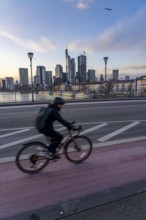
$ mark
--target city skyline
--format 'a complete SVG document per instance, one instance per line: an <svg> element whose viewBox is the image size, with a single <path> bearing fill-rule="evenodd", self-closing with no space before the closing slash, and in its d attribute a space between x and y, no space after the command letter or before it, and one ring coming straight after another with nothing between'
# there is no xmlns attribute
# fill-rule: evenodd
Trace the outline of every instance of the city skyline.
<svg viewBox="0 0 146 220"><path fill-rule="evenodd" d="M17 79L19 75L19 68L29 68L29 59L27 55L28 52L34 52L33 65L33 75L35 75L36 66L45 66L48 71L52 71L54 76L55 70L55 66L58 64L62 65L64 71L65 69L65 57L64 50L68 47L69 55L77 61L77 57L85 52L87 59L87 69L95 69L97 74L97 75L104 74L104 64L103 57L108 56L109 58L107 66L110 75L112 73L112 69L119 69L119 73L128 74L134 78L136 74L143 75L146 71L146 43L145 41L146 25L144 21L146 16L146 2L143 0L133 2L132 0L119 2L115 0L107 0L103 1L93 0L52 0L46 1L36 0L21 2L17 0L8 0L1 3L0 8L1 15L0 24L1 28L0 33L0 78L4 77L11 76ZM111 11L105 10L106 6L114 9Z"/></svg>

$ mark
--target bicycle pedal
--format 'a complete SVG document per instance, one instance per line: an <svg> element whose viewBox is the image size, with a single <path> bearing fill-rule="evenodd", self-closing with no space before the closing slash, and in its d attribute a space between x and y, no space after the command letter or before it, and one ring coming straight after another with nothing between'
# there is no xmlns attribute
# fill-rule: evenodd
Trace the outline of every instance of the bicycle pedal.
<svg viewBox="0 0 146 220"><path fill-rule="evenodd" d="M51 163L57 162L57 159L53 158L51 159L50 160Z"/></svg>

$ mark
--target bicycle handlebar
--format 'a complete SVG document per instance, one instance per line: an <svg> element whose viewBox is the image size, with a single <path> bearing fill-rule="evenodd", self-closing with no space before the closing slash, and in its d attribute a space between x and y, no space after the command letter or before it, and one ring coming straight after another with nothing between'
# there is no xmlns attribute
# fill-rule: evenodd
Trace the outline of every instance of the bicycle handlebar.
<svg viewBox="0 0 146 220"><path fill-rule="evenodd" d="M83 130L81 125L77 127L74 127L70 130L77 131L78 131L78 134Z"/></svg>

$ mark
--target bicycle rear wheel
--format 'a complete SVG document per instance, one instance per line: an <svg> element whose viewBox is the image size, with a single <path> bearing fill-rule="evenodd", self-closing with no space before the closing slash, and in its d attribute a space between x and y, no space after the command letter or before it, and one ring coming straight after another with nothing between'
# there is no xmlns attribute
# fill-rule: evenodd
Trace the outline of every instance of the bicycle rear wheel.
<svg viewBox="0 0 146 220"><path fill-rule="evenodd" d="M39 153L43 151L45 151L47 150L46 145L40 142L31 142L26 144L19 150L19 151L16 156L16 164L18 168L22 171L26 173L33 174L37 173L46 167L49 161L49 159L43 156L39 156Z"/></svg>
<svg viewBox="0 0 146 220"><path fill-rule="evenodd" d="M88 137L84 136L77 136L73 137L74 139L74 141L71 139L66 145L64 149L64 152L66 157L70 162L78 164L79 163L81 163L89 157L92 151L92 143L90 139Z"/></svg>

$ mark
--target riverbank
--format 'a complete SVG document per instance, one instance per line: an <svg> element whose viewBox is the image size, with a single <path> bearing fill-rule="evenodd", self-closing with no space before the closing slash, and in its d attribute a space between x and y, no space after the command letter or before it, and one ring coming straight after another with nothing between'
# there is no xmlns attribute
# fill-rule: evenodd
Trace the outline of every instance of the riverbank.
<svg viewBox="0 0 146 220"><path fill-rule="evenodd" d="M19 92L0 92L0 106L3 105L11 105L36 104L36 103L38 104L47 103L53 101L54 98L60 94L58 93L53 94L55 95L51 95L45 92L35 93L32 96L32 93L22 94ZM75 96L72 96L72 93L67 92L63 93L61 93L65 95L59 95L66 100L66 102L74 102L93 101L118 100L137 100L142 99L142 100L146 99L146 97L134 96L130 96L124 95L120 96L111 96L103 95L93 96L93 94L85 94L81 92L76 94Z"/></svg>
<svg viewBox="0 0 146 220"><path fill-rule="evenodd" d="M135 100L146 100L146 97L102 97L104 96L94 99L67 99L65 100L67 104L68 103L85 102L94 102L111 101L123 101L121 100L125 101L130 100L128 101ZM0 102L0 106L12 106L19 105L17 106L22 105L38 105L51 103L53 100L53 99L51 100L47 100L37 101L31 102L33 101L28 101L6 102Z"/></svg>

